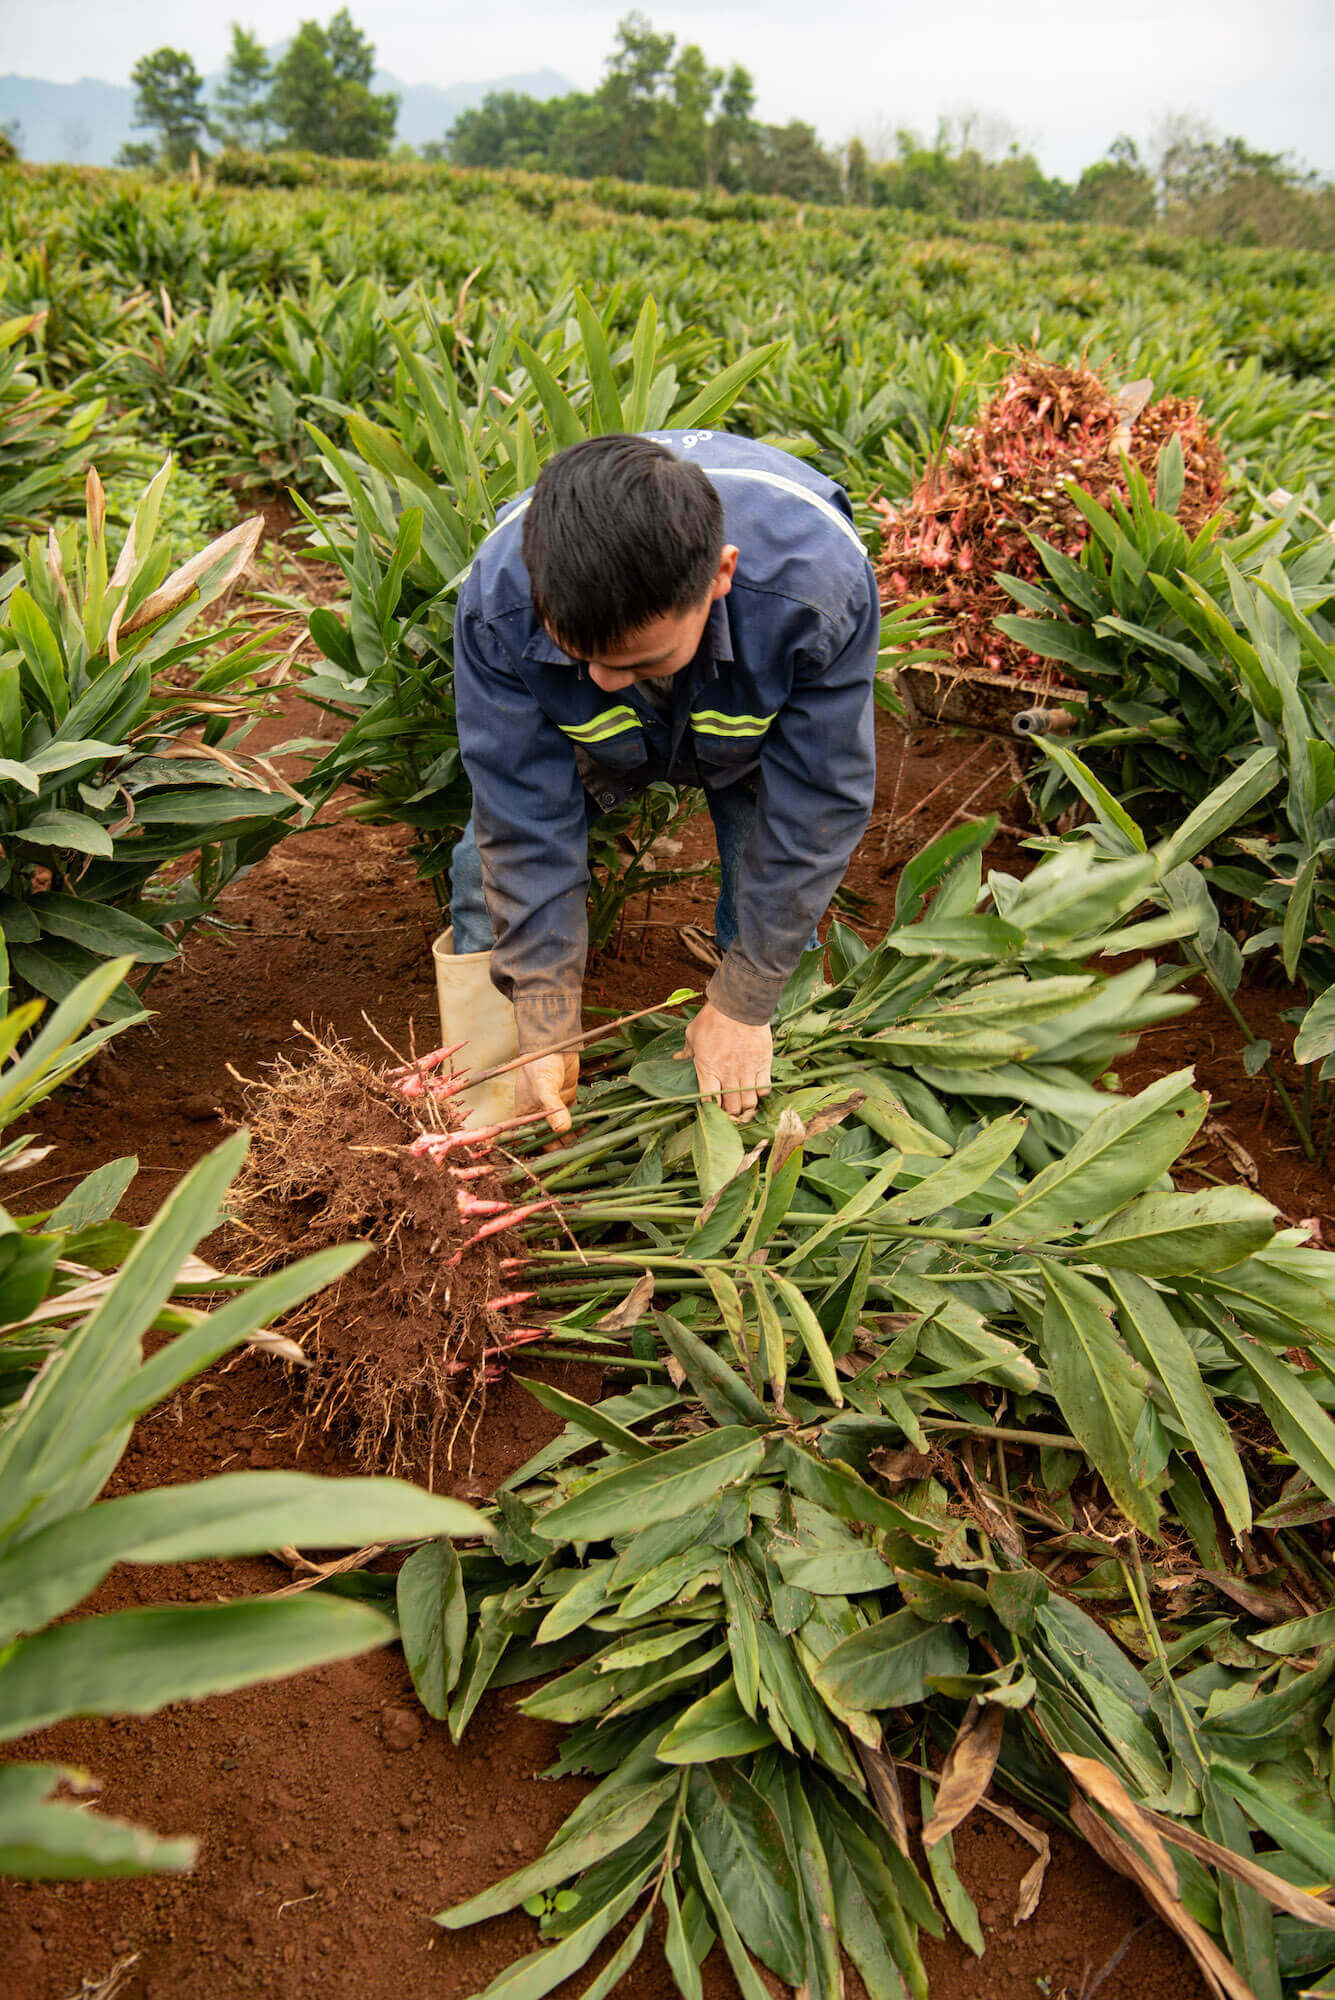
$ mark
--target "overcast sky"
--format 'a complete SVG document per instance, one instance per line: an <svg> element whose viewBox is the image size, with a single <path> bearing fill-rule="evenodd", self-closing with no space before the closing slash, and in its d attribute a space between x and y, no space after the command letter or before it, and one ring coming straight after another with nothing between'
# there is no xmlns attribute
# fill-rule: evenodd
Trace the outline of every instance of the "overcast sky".
<svg viewBox="0 0 1335 2000"><path fill-rule="evenodd" d="M1163 111L1189 110L1267 150L1290 151L1327 172L1335 171L1335 0L934 0L845 0L835 7L806 0L715 0L709 5L642 0L655 26L701 44L712 63L742 62L754 73L762 119L809 119L829 142L910 125L930 132L940 112L974 105L1006 116L1051 171L1068 175L1102 152L1120 130L1142 137ZM450 6L438 0L353 0L351 13L376 43L382 66L407 80L445 85L551 66L585 89L595 84L627 0L567 0L557 9L538 0L494 0L488 6ZM222 65L233 17L257 30L267 44L284 38L303 17L329 18L332 0L264 0L263 6L150 0L0 0L0 68L62 82L86 76L124 82L137 55L163 44L185 47L205 73Z"/></svg>

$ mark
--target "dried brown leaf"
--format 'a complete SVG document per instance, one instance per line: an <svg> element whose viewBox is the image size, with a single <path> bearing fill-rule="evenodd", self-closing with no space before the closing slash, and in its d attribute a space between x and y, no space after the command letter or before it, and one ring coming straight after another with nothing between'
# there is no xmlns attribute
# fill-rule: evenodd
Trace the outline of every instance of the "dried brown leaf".
<svg viewBox="0 0 1335 2000"><path fill-rule="evenodd" d="M714 1193L702 1206L696 1219L695 1228L702 1228L712 1215L725 1189L757 1162L764 1150L766 1142L762 1140L759 1144L746 1153L736 1170Z"/></svg>
<svg viewBox="0 0 1335 2000"><path fill-rule="evenodd" d="M1051 1842L1046 1833L1025 1821L1015 1812L992 1801L980 1801L987 1813L1012 1829L1036 1851L1037 1857L1020 1882L1014 1921L1017 1925L1031 1918L1039 1904L1045 1877L1051 1858Z"/></svg>
<svg viewBox="0 0 1335 2000"><path fill-rule="evenodd" d="M911 1447L899 1449L879 1448L870 1452L868 1462L871 1470L887 1484L892 1487L929 1477L932 1467L932 1457Z"/></svg>
<svg viewBox="0 0 1335 2000"><path fill-rule="evenodd" d="M889 1831L898 1849L907 1859L910 1855L908 1826L897 1775L892 1761L879 1751L855 1739L854 1746L868 1784L876 1810Z"/></svg>
<svg viewBox="0 0 1335 2000"><path fill-rule="evenodd" d="M1177 1897L1168 1893L1157 1875L1134 1847L1103 1820L1079 1794L1071 1799L1070 1820L1103 1862L1135 1882L1155 1911L1183 1941L1196 1962L1215 2000L1257 2000L1253 1990L1238 1974L1203 1927L1187 1914Z"/></svg>
<svg viewBox="0 0 1335 2000"><path fill-rule="evenodd" d="M1166 1840L1245 1883L1280 1909L1304 1922L1335 1931L1335 1909L1315 1893L1302 1890L1270 1872L1250 1857L1238 1853L1211 1840L1194 1829L1142 1808L1142 1817L1151 1822L1162 1832Z"/></svg>
<svg viewBox="0 0 1335 2000"><path fill-rule="evenodd" d="M643 1319L654 1295L654 1279L651 1271L646 1270L619 1304L595 1322L596 1330L613 1333L626 1331Z"/></svg>
<svg viewBox="0 0 1335 2000"><path fill-rule="evenodd" d="M1176 1899L1179 1887L1176 1868L1157 1830L1126 1791L1116 1773L1097 1760L1059 1752L1062 1763L1081 1790L1114 1818L1125 1831L1147 1851L1148 1862L1163 1890L1170 1897Z"/></svg>
<svg viewBox="0 0 1335 2000"><path fill-rule="evenodd" d="M1284 1621L1302 1613L1307 1608L1286 1593L1264 1590L1223 1572L1202 1569L1200 1576L1254 1617L1269 1623Z"/></svg>
<svg viewBox="0 0 1335 2000"><path fill-rule="evenodd" d="M931 1818L923 1830L923 1845L929 1849L945 1839L980 1802L990 1783L1000 1751L1004 1726L1004 1712L996 1704L982 1704L972 1698L944 1766Z"/></svg>
<svg viewBox="0 0 1335 2000"><path fill-rule="evenodd" d="M806 1138L812 1138L836 1126L866 1102L866 1092L854 1091L845 1099L816 1111L806 1124Z"/></svg>
<svg viewBox="0 0 1335 2000"><path fill-rule="evenodd" d="M223 573L212 580L210 595L214 599L234 583L253 557L264 531L264 517L257 515L218 537L177 569L117 627L124 637L176 610L194 594L204 576L222 559L227 558Z"/></svg>
<svg viewBox="0 0 1335 2000"><path fill-rule="evenodd" d="M1208 1119L1203 1129L1206 1136L1215 1140L1246 1184L1254 1189L1259 1187L1259 1171L1253 1157L1224 1125L1213 1119Z"/></svg>
<svg viewBox="0 0 1335 2000"><path fill-rule="evenodd" d="M780 1115L772 1144L771 1172L777 1175L790 1157L804 1142L807 1135L806 1127L798 1113L790 1106L785 1106Z"/></svg>

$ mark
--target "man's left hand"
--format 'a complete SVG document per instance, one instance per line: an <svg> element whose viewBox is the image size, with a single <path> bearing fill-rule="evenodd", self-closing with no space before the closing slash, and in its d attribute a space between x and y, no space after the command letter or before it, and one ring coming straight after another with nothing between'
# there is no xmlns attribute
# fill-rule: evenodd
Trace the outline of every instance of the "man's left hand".
<svg viewBox="0 0 1335 2000"><path fill-rule="evenodd" d="M771 1088L772 1034L768 1024L757 1026L738 1023L721 1012L708 1001L687 1026L685 1053L693 1059L702 1096L718 1100L726 1114L743 1121L755 1114L759 1099Z"/></svg>

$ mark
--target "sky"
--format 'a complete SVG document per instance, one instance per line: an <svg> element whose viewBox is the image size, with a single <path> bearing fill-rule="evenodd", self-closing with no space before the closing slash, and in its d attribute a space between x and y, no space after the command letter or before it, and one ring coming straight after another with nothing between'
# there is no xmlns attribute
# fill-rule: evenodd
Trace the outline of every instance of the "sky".
<svg viewBox="0 0 1335 2000"><path fill-rule="evenodd" d="M939 115L973 106L1004 117L1051 172L1070 177L1124 130L1142 140L1163 113L1189 111L1267 151L1287 151L1327 173L1335 173L1335 0L1035 0L845 0L837 8L802 0L713 0L707 5L640 0L655 27L700 43L712 64L744 63L757 83L757 114L766 121L808 120L828 142L890 134L901 124L930 133ZM447 85L551 66L585 89L597 83L626 1L494 0L485 8L428 0L350 0L353 16L377 46L380 65L407 81ZM186 47L203 73L222 66L234 17L273 44L306 17L328 19L336 0L198 1L186 10L175 0L0 0L0 68L61 82L88 76L124 82L137 55L164 44Z"/></svg>

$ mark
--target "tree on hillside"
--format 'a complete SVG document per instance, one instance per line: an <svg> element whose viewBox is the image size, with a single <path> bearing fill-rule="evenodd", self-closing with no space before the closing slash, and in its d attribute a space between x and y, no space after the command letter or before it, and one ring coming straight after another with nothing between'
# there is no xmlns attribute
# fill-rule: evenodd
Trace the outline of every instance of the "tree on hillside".
<svg viewBox="0 0 1335 2000"><path fill-rule="evenodd" d="M1237 135L1225 136L1195 115L1176 113L1162 120L1150 139L1156 162L1160 211L1167 226L1179 232L1246 246L1307 247L1326 251L1335 246L1335 189L1288 156L1258 151Z"/></svg>
<svg viewBox="0 0 1335 2000"><path fill-rule="evenodd" d="M756 130L754 121L755 93L753 79L744 67L733 64L725 77L711 136L711 147L715 177L724 188L735 191L744 184L746 150Z"/></svg>
<svg viewBox="0 0 1335 2000"><path fill-rule="evenodd" d="M724 85L724 72L709 66L699 45L691 44L682 48L671 68L669 93L659 107L654 140L646 162L647 178L677 185L701 187L711 185L715 176L712 142L711 114L716 96Z"/></svg>
<svg viewBox="0 0 1335 2000"><path fill-rule="evenodd" d="M233 22L232 41L222 82L218 87L214 102L213 131L223 143L244 147L263 148L268 134L270 122L267 99L273 79L273 71L266 52L257 37Z"/></svg>
<svg viewBox="0 0 1335 2000"><path fill-rule="evenodd" d="M635 9L618 22L616 43L609 59L607 75L597 94L611 115L615 131L615 154L609 169L622 179L644 178L646 159L653 139L658 98L668 76L676 44L672 33L659 34L644 15Z"/></svg>
<svg viewBox="0 0 1335 2000"><path fill-rule="evenodd" d="M757 192L787 197L793 200L838 203L844 196L839 164L822 145L814 128L803 121L793 120L783 126L757 125L747 153L746 186Z"/></svg>
<svg viewBox="0 0 1335 2000"><path fill-rule="evenodd" d="M157 134L157 155L166 166L178 171L188 164L191 153L201 149L208 122L202 98L203 82L189 54L165 46L138 59L130 73L136 96L133 124L137 128L148 128ZM140 153L143 148L126 148L126 152Z"/></svg>
<svg viewBox="0 0 1335 2000"><path fill-rule="evenodd" d="M23 132L21 122L15 118L7 121L0 126L0 165L11 164L22 158Z"/></svg>
<svg viewBox="0 0 1335 2000"><path fill-rule="evenodd" d="M356 26L346 8L334 15L327 29L314 20L303 21L275 69L267 110L287 146L326 155L356 158L384 158L394 137L399 101L395 93L376 93L370 88L375 65L375 48Z"/></svg>
<svg viewBox="0 0 1335 2000"><path fill-rule="evenodd" d="M1105 157L1084 168L1072 195L1071 210L1073 218L1122 227L1144 227L1153 222L1156 210L1155 180L1150 170L1141 159L1135 140L1122 134L1113 143Z"/></svg>

